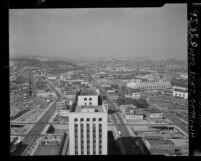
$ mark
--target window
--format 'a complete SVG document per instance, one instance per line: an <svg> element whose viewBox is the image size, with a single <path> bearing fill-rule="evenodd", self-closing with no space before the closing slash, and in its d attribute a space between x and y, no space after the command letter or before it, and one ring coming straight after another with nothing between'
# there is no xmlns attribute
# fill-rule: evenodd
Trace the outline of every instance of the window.
<svg viewBox="0 0 201 161"><path fill-rule="evenodd" d="M93 98L89 98L90 102L92 99Z"/></svg>
<svg viewBox="0 0 201 161"><path fill-rule="evenodd" d="M84 98L85 101L87 101L87 98Z"/></svg>
<svg viewBox="0 0 201 161"><path fill-rule="evenodd" d="M80 121L84 121L83 117L82 119L81 117Z"/></svg>
<svg viewBox="0 0 201 161"><path fill-rule="evenodd" d="M79 120L77 119L76 117L74 120L75 122Z"/></svg>
<svg viewBox="0 0 201 161"><path fill-rule="evenodd" d="M93 121L96 121L96 118L93 118Z"/></svg>
<svg viewBox="0 0 201 161"><path fill-rule="evenodd" d="M102 118L99 118L99 121L102 121Z"/></svg>
<svg viewBox="0 0 201 161"><path fill-rule="evenodd" d="M90 121L90 118L87 118L87 121Z"/></svg>
<svg viewBox="0 0 201 161"><path fill-rule="evenodd" d="M89 102L89 105L92 105L92 102Z"/></svg>

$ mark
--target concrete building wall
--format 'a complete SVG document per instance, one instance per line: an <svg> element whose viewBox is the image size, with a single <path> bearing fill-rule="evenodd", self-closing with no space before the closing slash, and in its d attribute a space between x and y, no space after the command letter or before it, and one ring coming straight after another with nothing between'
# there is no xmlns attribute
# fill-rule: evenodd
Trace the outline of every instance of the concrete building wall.
<svg viewBox="0 0 201 161"><path fill-rule="evenodd" d="M84 113L74 112L69 114L69 154L72 155L96 155L94 154L102 155L106 155L107 153L107 113L105 112L98 112ZM101 125L102 127L101 138L99 134L99 129ZM83 139L81 139L81 135L82 131L81 130L81 125L83 128ZM77 141L78 141L75 145L75 137L77 134ZM89 148L89 152L87 154L87 144ZM77 154L75 151L75 147L77 144ZM83 146L81 146L81 140L83 140ZM99 146L99 142L100 140L101 147ZM76 125L77 127L77 131L75 131ZM101 154L99 153L99 149L101 150ZM99 119L103 119L100 122ZM93 154L93 151L97 153ZM88 142L87 143L87 138L88 138ZM95 144L94 140L96 140ZM77 119L77 121L74 120Z"/></svg>
<svg viewBox="0 0 201 161"><path fill-rule="evenodd" d="M176 97L180 97L186 99L188 99L188 93L181 92L175 91L173 91L173 96Z"/></svg>
<svg viewBox="0 0 201 161"><path fill-rule="evenodd" d="M80 95L82 96L78 96L78 106L98 106L98 96L96 95L82 95L84 96Z"/></svg>
<svg viewBox="0 0 201 161"><path fill-rule="evenodd" d="M150 113L149 116L149 118L162 118L163 117L163 113Z"/></svg>

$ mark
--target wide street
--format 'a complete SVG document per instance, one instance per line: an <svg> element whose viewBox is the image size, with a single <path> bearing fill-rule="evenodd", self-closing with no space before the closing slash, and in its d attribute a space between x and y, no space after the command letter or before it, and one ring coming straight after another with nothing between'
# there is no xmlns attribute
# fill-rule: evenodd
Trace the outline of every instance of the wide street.
<svg viewBox="0 0 201 161"><path fill-rule="evenodd" d="M57 93L57 96L59 96L55 102L53 103L49 109L44 115L33 127L28 133L25 137L22 144L24 148L24 150L22 152L23 153L18 155L27 155L26 150L25 150L27 147L31 146L34 141L40 136L40 134L43 129L47 124L51 116L52 116L56 109L56 102L59 101L60 101L61 97L60 93L56 90L52 83L50 83L50 84L55 92Z"/></svg>

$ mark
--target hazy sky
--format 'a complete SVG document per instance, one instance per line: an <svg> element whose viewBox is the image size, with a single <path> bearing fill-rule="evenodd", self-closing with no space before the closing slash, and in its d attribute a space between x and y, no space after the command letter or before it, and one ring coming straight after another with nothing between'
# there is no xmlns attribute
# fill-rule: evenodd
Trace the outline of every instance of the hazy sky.
<svg viewBox="0 0 201 161"><path fill-rule="evenodd" d="M9 26L10 56L35 55L47 56L68 57L112 57L140 57L163 58L180 58L187 59L187 8L185 4L168 4L161 8L117 8L69 9L15 9L9 10Z"/></svg>

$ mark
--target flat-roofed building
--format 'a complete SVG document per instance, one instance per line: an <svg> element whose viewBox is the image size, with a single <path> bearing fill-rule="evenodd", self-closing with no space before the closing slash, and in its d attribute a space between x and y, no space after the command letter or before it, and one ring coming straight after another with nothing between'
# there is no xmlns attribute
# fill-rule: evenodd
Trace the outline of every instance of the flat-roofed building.
<svg viewBox="0 0 201 161"><path fill-rule="evenodd" d="M136 99L140 99L141 96L140 95L138 92L133 93L127 92L126 94L125 92L125 97L128 98Z"/></svg>
<svg viewBox="0 0 201 161"><path fill-rule="evenodd" d="M133 79L132 80L132 81L127 83L127 87L130 88L144 90L157 90L161 89L170 88L171 86L170 81L165 81L161 80L157 81L148 81L144 82L138 79L137 80Z"/></svg>
<svg viewBox="0 0 201 161"><path fill-rule="evenodd" d="M64 98L63 100L56 103L56 108L59 110L63 108L64 108L64 107L66 104L66 100Z"/></svg>
<svg viewBox="0 0 201 161"><path fill-rule="evenodd" d="M184 99L188 99L188 89L184 87L174 86L173 87L173 96L175 97L179 97Z"/></svg>
<svg viewBox="0 0 201 161"><path fill-rule="evenodd" d="M136 107L133 105L122 105L121 107L121 111L126 120L143 120L144 119L144 115L140 114L135 114Z"/></svg>
<svg viewBox="0 0 201 161"><path fill-rule="evenodd" d="M62 116L67 117L69 114L70 110L64 109L60 109L59 111L59 115Z"/></svg>
<svg viewBox="0 0 201 161"><path fill-rule="evenodd" d="M145 144L147 148L148 148L151 153L151 154L156 155L164 155L168 156L176 154L175 153L175 144L170 140L166 140L154 138L149 138L145 139Z"/></svg>

